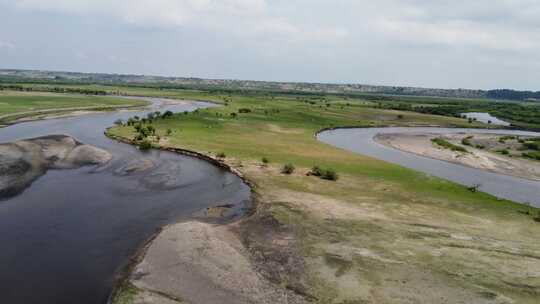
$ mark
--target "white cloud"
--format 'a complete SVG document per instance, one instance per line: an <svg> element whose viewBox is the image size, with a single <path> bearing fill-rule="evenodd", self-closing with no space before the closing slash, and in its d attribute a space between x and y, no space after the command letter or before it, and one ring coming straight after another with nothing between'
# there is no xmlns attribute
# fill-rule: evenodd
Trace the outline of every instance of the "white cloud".
<svg viewBox="0 0 540 304"><path fill-rule="evenodd" d="M15 0L16 7L27 10L39 10L59 12L84 16L106 16L122 22L138 26L168 28L191 28L225 34L231 34L238 37L295 42L318 41L332 41L356 35L365 35L359 39L368 39L377 34L391 42L425 45L436 44L450 46L478 47L497 50L528 51L540 47L540 0L464 0L444 1L422 0L379 0L375 2L367 0L341 0L337 1L315 0L278 1L272 0Z"/></svg>
<svg viewBox="0 0 540 304"><path fill-rule="evenodd" d="M13 43L6 41L0 41L0 49L5 49L10 50L15 49L15 45Z"/></svg>
<svg viewBox="0 0 540 304"><path fill-rule="evenodd" d="M272 15L269 10L271 5L265 0L16 0L16 8L28 10L37 10L59 12L82 15L98 15L118 19L126 23L146 27L175 28L181 27L188 28L195 28L231 34L238 36L255 36L268 35L291 40L307 40L337 38L341 38L347 35L347 31L341 28L329 27L304 27L287 18Z"/></svg>
<svg viewBox="0 0 540 304"><path fill-rule="evenodd" d="M77 69L119 71L201 76L202 77L355 82L434 86L487 87L508 86L537 88L540 75L540 0L239 0L0 0L0 40L14 42L17 46L13 58L0 57L13 66L18 58L23 65L33 61L35 66L49 67L56 60L67 69ZM14 49L13 43L3 42L0 49ZM66 62L68 56L74 62Z"/></svg>
<svg viewBox="0 0 540 304"><path fill-rule="evenodd" d="M425 45L435 44L447 46L466 47L478 47L482 49L520 51L536 51L540 44L540 2L535 0L477 0L472 2L467 0L441 1L410 0L402 1L386 0L385 2L392 8L382 14L375 14L373 19L373 26L380 33L396 41Z"/></svg>

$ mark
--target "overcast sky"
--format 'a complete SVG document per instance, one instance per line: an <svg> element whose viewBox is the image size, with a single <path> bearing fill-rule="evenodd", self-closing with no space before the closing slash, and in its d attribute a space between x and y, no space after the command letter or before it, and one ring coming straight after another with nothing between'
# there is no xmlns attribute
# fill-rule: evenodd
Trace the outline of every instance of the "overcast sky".
<svg viewBox="0 0 540 304"><path fill-rule="evenodd" d="M508 88L540 90L540 0L231 0L0 0L0 68L13 68L163 75L263 80L375 84L452 88Z"/></svg>

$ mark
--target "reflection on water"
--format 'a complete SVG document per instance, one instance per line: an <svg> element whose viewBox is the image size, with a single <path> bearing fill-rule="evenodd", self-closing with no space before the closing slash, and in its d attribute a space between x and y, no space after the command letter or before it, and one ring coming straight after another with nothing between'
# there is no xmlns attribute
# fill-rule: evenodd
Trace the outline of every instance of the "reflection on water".
<svg viewBox="0 0 540 304"><path fill-rule="evenodd" d="M192 214L206 207L229 203L238 205L246 202L250 194L249 188L237 177L204 161L164 151L151 151L143 153L132 146L113 141L104 136L103 131L117 119L126 119L135 115L144 116L151 110L91 114L86 116L23 123L0 129L0 143L52 134L68 134L82 142L108 150L114 157L110 163L100 168L87 167L75 170L50 171L21 194L11 199L0 202L0 284L2 288L1 303L53 303L57 304L90 303L105 303L110 292L115 273L124 266L142 243L162 226L183 219L191 218ZM152 111L165 111L182 112L212 105L197 102L180 105L165 104L165 100L153 99Z"/></svg>
<svg viewBox="0 0 540 304"><path fill-rule="evenodd" d="M476 119L476 120L484 123L489 124L504 126L510 126L510 123L507 122L499 119L498 118L493 116L488 113L475 112L472 112L468 113L462 113L461 115L465 116L467 118Z"/></svg>

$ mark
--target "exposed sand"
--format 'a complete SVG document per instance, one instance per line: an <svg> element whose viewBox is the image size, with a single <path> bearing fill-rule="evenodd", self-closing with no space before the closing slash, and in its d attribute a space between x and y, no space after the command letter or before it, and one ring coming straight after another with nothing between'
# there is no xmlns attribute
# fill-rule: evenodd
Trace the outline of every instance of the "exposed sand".
<svg viewBox="0 0 540 304"><path fill-rule="evenodd" d="M250 261L249 256L238 235L231 231L231 226L220 226L199 222L191 221L170 226L164 229L152 243L148 249L142 261L137 265L130 278L130 283L137 288L137 292L134 296L133 303L203 303L207 304L288 303L303 303L302 299L293 293L275 286L257 273Z"/></svg>
<svg viewBox="0 0 540 304"><path fill-rule="evenodd" d="M440 160L446 161L471 167L502 174L533 180L540 180L540 162L525 159L517 157L511 157L492 152L488 150L480 149L469 146L464 146L468 151L468 153L458 152L443 148L433 144L431 140L438 137L441 137L450 142L457 145L461 145L461 140L466 137L470 136L474 136L475 140L479 140L493 145L492 149L499 148L512 148L510 144L502 144L498 147L498 141L494 139L502 135L498 135L477 133L459 134L442 134L417 133L415 134L380 134L375 137L376 141L387 146L403 151Z"/></svg>
<svg viewBox="0 0 540 304"><path fill-rule="evenodd" d="M17 141L13 143L0 144L0 199L12 196L18 194L31 184L36 179L50 169L70 169L93 164L103 164L108 162L113 157L110 153L104 150L88 145L84 145L73 138L65 135L52 135L31 139Z"/></svg>

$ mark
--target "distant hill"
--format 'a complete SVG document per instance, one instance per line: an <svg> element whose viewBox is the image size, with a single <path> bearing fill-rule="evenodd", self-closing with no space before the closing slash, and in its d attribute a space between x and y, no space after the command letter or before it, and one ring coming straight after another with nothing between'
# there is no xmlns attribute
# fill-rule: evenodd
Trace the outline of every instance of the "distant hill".
<svg viewBox="0 0 540 304"><path fill-rule="evenodd" d="M358 94L380 94L462 98L485 98L515 100L540 100L540 92L529 92L509 90L495 90L447 89L389 86L381 86L358 84L299 83L240 80L212 79L134 75L67 72L31 70L0 69L0 82L40 82L65 84L70 83L86 84L93 83L108 85L149 85L166 88L204 88L239 90L283 91L287 92L310 93Z"/></svg>

